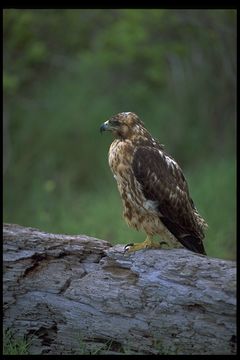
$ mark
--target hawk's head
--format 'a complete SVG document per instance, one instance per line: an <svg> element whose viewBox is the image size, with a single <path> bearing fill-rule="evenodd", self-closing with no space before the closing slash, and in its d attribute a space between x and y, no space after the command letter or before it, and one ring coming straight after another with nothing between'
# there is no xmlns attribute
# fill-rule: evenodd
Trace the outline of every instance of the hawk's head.
<svg viewBox="0 0 240 360"><path fill-rule="evenodd" d="M112 131L112 132L116 137L124 139L132 138L133 136L143 132L144 129L145 130L144 125L143 123L135 113L129 112L123 112L114 116L102 124L100 128L100 132L107 131Z"/></svg>

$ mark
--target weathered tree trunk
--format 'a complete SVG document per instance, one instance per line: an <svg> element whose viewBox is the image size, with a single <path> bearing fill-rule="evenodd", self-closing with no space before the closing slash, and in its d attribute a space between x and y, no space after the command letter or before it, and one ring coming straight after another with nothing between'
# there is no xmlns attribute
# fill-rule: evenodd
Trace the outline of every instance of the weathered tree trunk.
<svg viewBox="0 0 240 360"><path fill-rule="evenodd" d="M4 327L9 328L18 335L31 339L30 354L64 354L136 352L143 354L236 354L236 330L236 267L235 262L211 258L193 253L185 249L161 250L142 250L130 255L124 255L122 244L112 247L108 242L83 235L77 236L50 234L35 229L22 227L18 225L5 224L3 229L4 247Z"/></svg>

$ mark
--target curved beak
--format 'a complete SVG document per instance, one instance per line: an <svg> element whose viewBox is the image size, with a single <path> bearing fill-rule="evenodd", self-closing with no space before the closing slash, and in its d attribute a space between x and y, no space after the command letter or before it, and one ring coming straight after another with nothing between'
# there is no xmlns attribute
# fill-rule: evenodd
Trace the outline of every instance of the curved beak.
<svg viewBox="0 0 240 360"><path fill-rule="evenodd" d="M104 131L111 130L111 128L109 124L109 121L105 121L100 127L100 133L102 133Z"/></svg>

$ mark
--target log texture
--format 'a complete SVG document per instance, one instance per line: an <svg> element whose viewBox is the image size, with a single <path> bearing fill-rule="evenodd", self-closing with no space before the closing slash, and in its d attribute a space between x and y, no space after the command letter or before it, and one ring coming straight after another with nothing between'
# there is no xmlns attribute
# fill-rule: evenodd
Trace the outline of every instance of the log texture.
<svg viewBox="0 0 240 360"><path fill-rule="evenodd" d="M4 328L9 328L19 336L23 336L30 341L29 353L34 354L112 354L116 353L163 354L236 354L236 262L212 258L193 253L185 249L159 250L142 250L130 255L123 254L123 245L112 246L106 241L83 235L78 236L51 234L34 229L12 224L4 224L3 230L4 250L4 277L3 281L4 319Z"/></svg>

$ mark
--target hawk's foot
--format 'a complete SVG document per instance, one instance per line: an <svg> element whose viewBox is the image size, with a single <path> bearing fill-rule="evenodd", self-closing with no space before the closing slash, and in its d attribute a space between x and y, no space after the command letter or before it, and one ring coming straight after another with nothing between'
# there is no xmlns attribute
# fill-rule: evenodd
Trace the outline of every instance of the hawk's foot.
<svg viewBox="0 0 240 360"><path fill-rule="evenodd" d="M140 243L132 243L125 245L124 250L124 252L134 252L143 249L152 249L161 248L161 247L160 243L157 243L152 240L151 237L148 236L144 242Z"/></svg>

